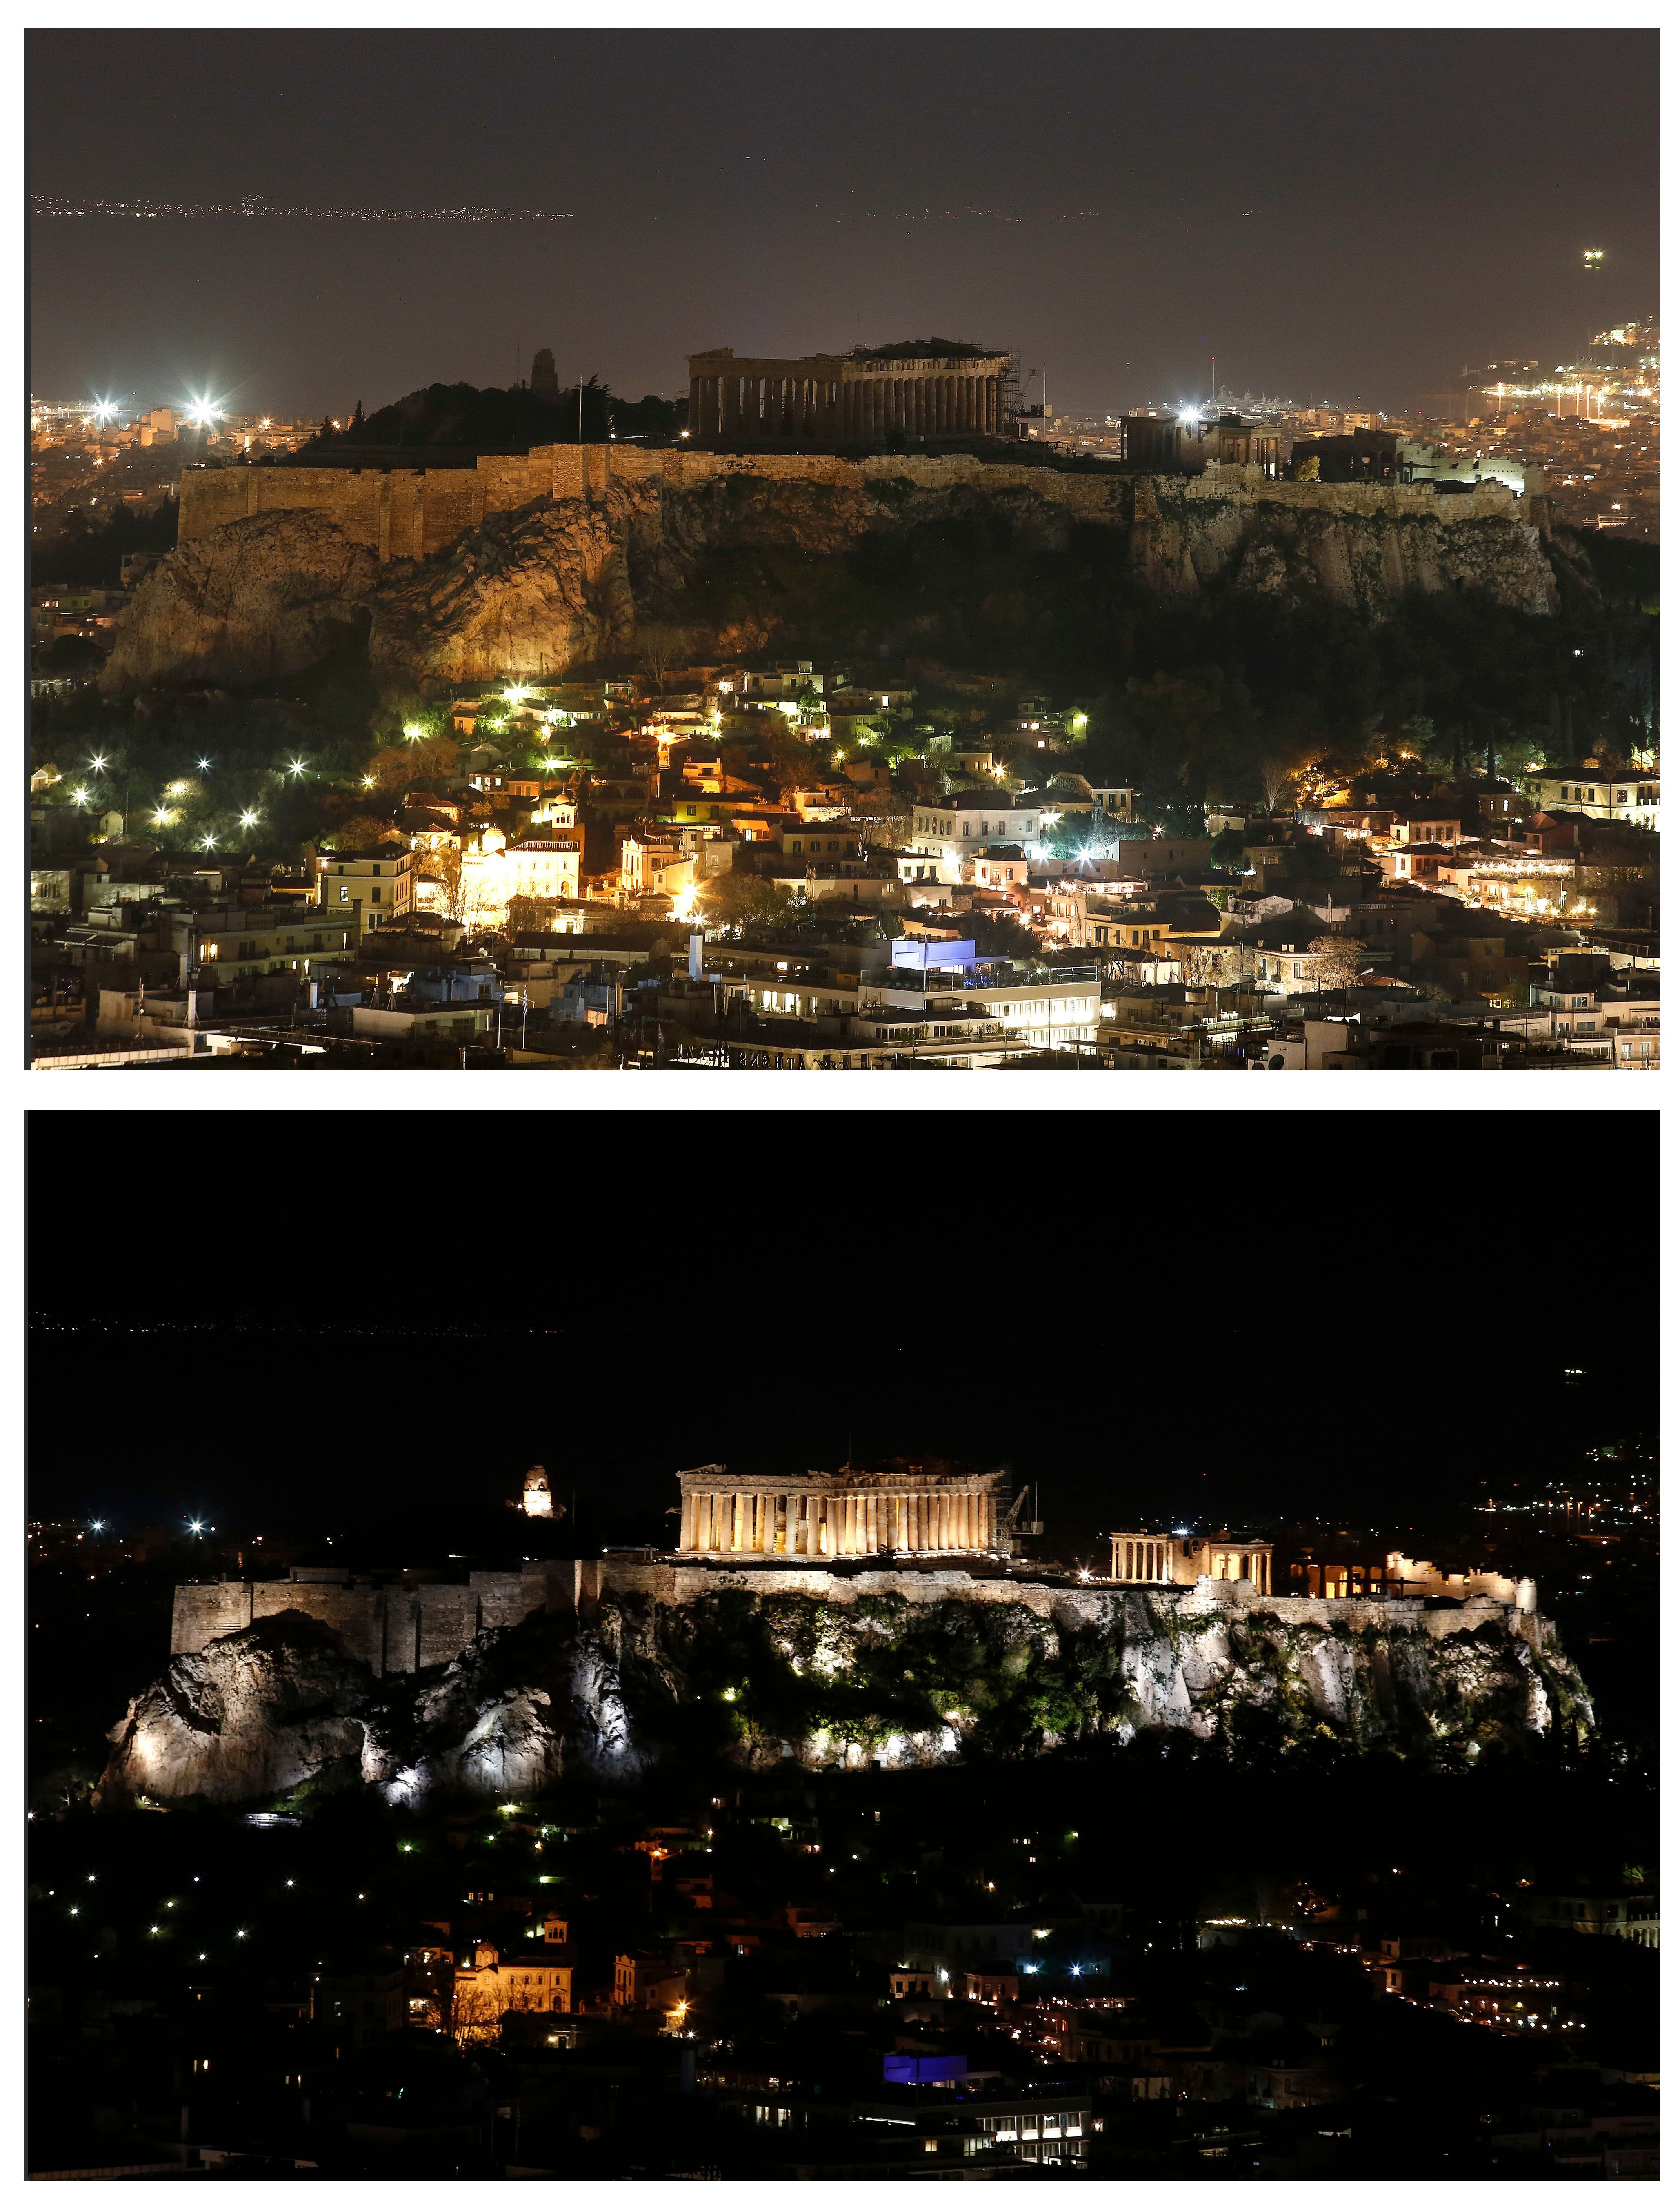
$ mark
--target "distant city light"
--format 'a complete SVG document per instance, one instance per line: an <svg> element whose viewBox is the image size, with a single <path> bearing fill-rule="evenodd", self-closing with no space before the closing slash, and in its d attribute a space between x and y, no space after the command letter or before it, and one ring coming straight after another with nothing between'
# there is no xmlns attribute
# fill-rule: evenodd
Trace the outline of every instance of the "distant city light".
<svg viewBox="0 0 1680 2207"><path fill-rule="evenodd" d="M194 1519L190 1521L188 1529L194 1534L200 1533L203 1529L203 1520Z"/></svg>

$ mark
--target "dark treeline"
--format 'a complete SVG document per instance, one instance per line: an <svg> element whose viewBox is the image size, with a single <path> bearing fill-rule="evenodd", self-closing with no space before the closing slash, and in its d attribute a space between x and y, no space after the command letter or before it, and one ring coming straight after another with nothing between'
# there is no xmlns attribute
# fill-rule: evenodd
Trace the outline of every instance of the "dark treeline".
<svg viewBox="0 0 1680 2207"><path fill-rule="evenodd" d="M329 421L293 458L301 464L342 446L408 447L522 451L535 446L579 441L580 428L583 442L602 441L611 435L673 434L683 426L686 402L666 400L651 394L634 402L615 395L608 386L590 376L580 392L577 385L550 396L522 386L503 389L434 382L364 416L359 401L348 425L335 431Z"/></svg>
<svg viewBox="0 0 1680 2207"><path fill-rule="evenodd" d="M68 583L96 588L116 588L120 584L122 559L135 553L163 553L175 549L178 530L178 499L167 496L143 510L120 506L105 517L81 506L69 508L58 526L32 539L29 576L33 587Z"/></svg>
<svg viewBox="0 0 1680 2207"><path fill-rule="evenodd" d="M1476 591L1414 595L1380 623L1325 601L1283 601L1216 584L1189 602L1158 601L1135 574L1124 532L1090 525L1061 547L1027 539L1001 501L988 501L910 529L870 533L840 557L783 545L736 544L710 554L686 594L710 625L756 625L774 649L854 650L1010 673L1055 695L1103 698L1087 751L1095 775L1141 782L1159 810L1252 792L1264 763L1291 769L1313 760L1400 768L1408 761L1457 774L1508 772L1534 757L1624 757L1655 741L1656 549L1560 529L1551 553L1560 586L1557 616L1528 616Z"/></svg>

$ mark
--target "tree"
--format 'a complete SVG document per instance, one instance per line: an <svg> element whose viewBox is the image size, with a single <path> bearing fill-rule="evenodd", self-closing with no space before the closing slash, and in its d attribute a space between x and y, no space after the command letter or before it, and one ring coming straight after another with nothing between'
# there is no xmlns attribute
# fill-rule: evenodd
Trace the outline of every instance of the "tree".
<svg viewBox="0 0 1680 2207"><path fill-rule="evenodd" d="M640 663L663 697L667 676L673 668L684 663L688 648L686 631L667 624L652 623L638 625L637 635Z"/></svg>
<svg viewBox="0 0 1680 2207"><path fill-rule="evenodd" d="M1210 862L1217 870L1235 873L1246 870L1243 863L1245 838L1243 831L1228 828L1215 838L1210 847Z"/></svg>
<svg viewBox="0 0 1680 2207"><path fill-rule="evenodd" d="M742 871L717 875L697 889L695 896L708 924L741 929L782 925L792 922L794 900L788 891L761 876Z"/></svg>
<svg viewBox="0 0 1680 2207"><path fill-rule="evenodd" d="M453 740L438 735L377 751L365 769L379 789L396 791L446 781L456 772L461 749Z"/></svg>
<svg viewBox="0 0 1680 2207"><path fill-rule="evenodd" d="M509 898L505 928L510 936L520 933L545 933L552 931L552 923L561 900L555 898L519 895Z"/></svg>
<svg viewBox="0 0 1680 2207"><path fill-rule="evenodd" d="M381 818L371 814L363 813L352 816L330 832L334 848L344 851L369 848L392 833L392 824L389 817Z"/></svg>
<svg viewBox="0 0 1680 2207"><path fill-rule="evenodd" d="M912 809L911 798L890 788L860 787L848 802L851 816L867 846L888 848L898 847Z"/></svg>
<svg viewBox="0 0 1680 2207"><path fill-rule="evenodd" d="M364 424L363 404L359 398L356 403L350 423L351 431L360 431Z"/></svg>
<svg viewBox="0 0 1680 2207"><path fill-rule="evenodd" d="M1314 977L1321 988L1346 990L1356 984L1368 956L1366 945L1355 937L1330 934L1312 938L1308 947L1315 957Z"/></svg>
<svg viewBox="0 0 1680 2207"><path fill-rule="evenodd" d="M1187 942L1179 947L1177 954L1186 984L1226 986L1236 985L1242 978L1244 946Z"/></svg>
<svg viewBox="0 0 1680 2207"><path fill-rule="evenodd" d="M1260 760L1258 770L1258 782L1263 802L1269 814L1275 810L1294 780L1295 770L1273 754Z"/></svg>
<svg viewBox="0 0 1680 2207"><path fill-rule="evenodd" d="M421 863L418 879L439 886L441 892L434 905L447 918L465 924L465 875L462 852L457 846L445 844L426 853Z"/></svg>

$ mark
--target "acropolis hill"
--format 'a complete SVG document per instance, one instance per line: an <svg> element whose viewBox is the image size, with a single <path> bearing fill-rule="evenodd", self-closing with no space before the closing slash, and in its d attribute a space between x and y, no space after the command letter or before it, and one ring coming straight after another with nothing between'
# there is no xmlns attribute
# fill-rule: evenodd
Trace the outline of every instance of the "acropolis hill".
<svg viewBox="0 0 1680 2207"><path fill-rule="evenodd" d="M1591 1704L1528 1587L1485 1577L1456 1589L1335 1599L1269 1592L1270 1548L1256 1540L1115 1534L1115 1578L1077 1582L1019 1559L1019 1510L1001 1475L908 1467L756 1480L713 1465L682 1474L679 1547L463 1575L298 1570L288 1579L188 1584L177 1588L170 1667L117 1725L99 1801L268 1798L324 1777L380 1785L392 1797L538 1791L572 1767L626 1776L669 1755L708 1751L734 1761L900 1767L985 1752L1028 1755L1070 1739L1180 1731L1216 1753L1258 1724L1275 1733L1279 1749L1318 1732L1350 1745L1461 1763L1526 1735L1590 1727Z"/></svg>
<svg viewBox="0 0 1680 2207"><path fill-rule="evenodd" d="M365 648L377 671L434 692L514 673L536 679L636 649L638 623L676 623L699 642L746 613L801 623L808 635L841 616L843 560L873 540L945 545L952 605L1009 583L1012 560L1029 595L1043 555L1076 552L1080 566L1169 599L1225 586L1284 601L1330 602L1379 619L1407 593L1474 589L1528 613L1556 609L1542 500L1525 502L1495 482L1443 497L1429 485L1282 481L1270 462L1214 459L1199 474L1043 463L1000 439L943 450L936 433L911 450L556 444L477 456L473 466L385 464L190 469L183 475L179 547L143 583L102 678L109 695L200 680L244 685L299 672L335 650ZM967 569L948 567L954 533L984 547ZM1255 450L1254 440L1232 435L1232 452Z"/></svg>

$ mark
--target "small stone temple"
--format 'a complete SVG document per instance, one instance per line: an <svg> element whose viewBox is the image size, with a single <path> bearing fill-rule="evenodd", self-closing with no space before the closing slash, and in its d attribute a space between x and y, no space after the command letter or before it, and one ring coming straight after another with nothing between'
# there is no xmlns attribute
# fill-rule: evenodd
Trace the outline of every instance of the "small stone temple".
<svg viewBox="0 0 1680 2207"><path fill-rule="evenodd" d="M882 443L896 437L908 442L1005 435L1005 387L1011 356L950 340L931 339L828 356L786 359L738 358L729 347L690 356L689 437L702 448Z"/></svg>
<svg viewBox="0 0 1680 2207"><path fill-rule="evenodd" d="M1000 1534L1000 1516L1007 1516L1009 1479L1005 1472L933 1471L914 1465L877 1472L851 1468L768 1480L733 1474L720 1464L680 1471L680 1529L676 1552L681 1558L810 1557L1008 1553L1007 1534Z"/></svg>

